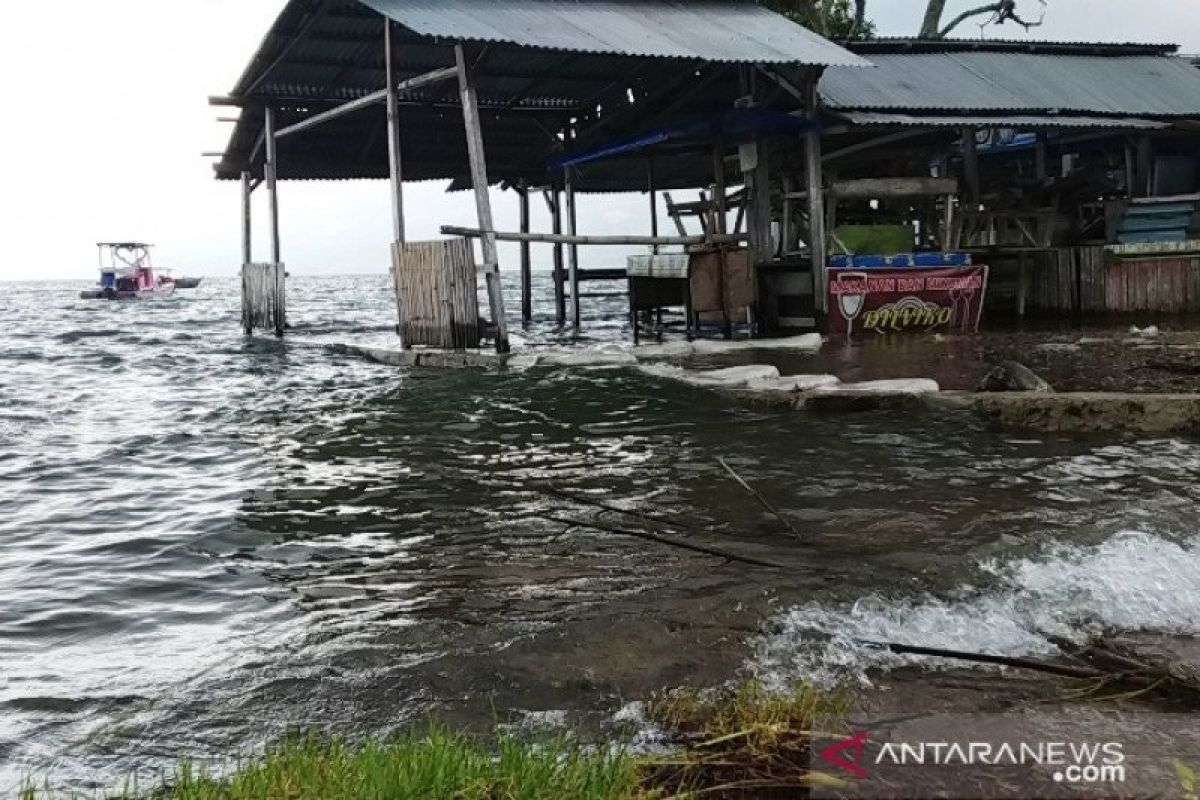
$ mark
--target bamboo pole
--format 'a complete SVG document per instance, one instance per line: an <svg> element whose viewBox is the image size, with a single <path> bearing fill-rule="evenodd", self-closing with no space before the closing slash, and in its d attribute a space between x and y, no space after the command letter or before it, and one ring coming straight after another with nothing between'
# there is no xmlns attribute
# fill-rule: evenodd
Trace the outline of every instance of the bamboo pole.
<svg viewBox="0 0 1200 800"><path fill-rule="evenodd" d="M485 274L492 320L496 330L496 349L498 353L506 353L510 350L503 300L498 261L497 238L495 234L491 207L484 145L478 109L477 94L473 77L468 66L464 47L461 42L455 45L455 54L469 158L482 241Z"/></svg>
<svg viewBox="0 0 1200 800"><path fill-rule="evenodd" d="M494 236L497 241L518 242L526 241L536 243L589 246L674 245L680 246L701 245L709 242L728 244L743 242L749 238L747 234L735 234L704 236L664 236L622 235L574 235L568 234L485 231L478 228L444 225L440 227L441 234L476 238L480 238L487 234Z"/></svg>

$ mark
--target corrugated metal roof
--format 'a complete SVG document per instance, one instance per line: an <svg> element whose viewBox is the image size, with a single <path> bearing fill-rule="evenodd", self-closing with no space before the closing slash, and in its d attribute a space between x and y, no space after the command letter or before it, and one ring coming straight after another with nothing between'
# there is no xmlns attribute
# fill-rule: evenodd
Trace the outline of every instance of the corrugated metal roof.
<svg viewBox="0 0 1200 800"><path fill-rule="evenodd" d="M810 31L746 0L492 0L359 0L419 35L471 41L508 43L528 47L581 52L748 63L797 63L811 65L870 66L869 62Z"/></svg>
<svg viewBox="0 0 1200 800"><path fill-rule="evenodd" d="M1070 41L1037 40L1028 38L1016 39L929 39L898 37L887 37L851 42L846 47L859 54L898 53L935 53L985 51L992 52L1015 52L1060 55L1096 55L1111 56L1134 55L1168 55L1178 52L1179 46L1175 44L1161 43Z"/></svg>
<svg viewBox="0 0 1200 800"><path fill-rule="evenodd" d="M834 67L826 71L819 88L826 104L833 109L875 109L1056 112L1109 115L1161 117L1200 116L1200 72L1185 59L1167 56L1078 56L996 52L962 52L934 54L882 54L870 56L879 70L854 70Z"/></svg>
<svg viewBox="0 0 1200 800"><path fill-rule="evenodd" d="M1170 123L1131 117L1120 118L1070 115L1035 116L1031 115L980 115L976 114L919 116L910 114L866 111L844 111L837 115L856 125L869 126L936 127L959 128L966 126L981 128L1014 128L1022 130L1047 129L1083 129L1100 128L1145 130L1170 128Z"/></svg>

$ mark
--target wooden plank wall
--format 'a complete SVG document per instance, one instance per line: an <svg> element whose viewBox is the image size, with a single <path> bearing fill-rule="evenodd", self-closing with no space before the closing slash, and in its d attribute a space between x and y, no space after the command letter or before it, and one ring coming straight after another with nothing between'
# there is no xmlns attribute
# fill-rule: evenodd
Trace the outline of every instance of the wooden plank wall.
<svg viewBox="0 0 1200 800"><path fill-rule="evenodd" d="M283 264L265 263L251 263L243 265L242 298L243 328L249 333L256 328L273 331L280 336L285 328L286 316L285 268Z"/></svg>
<svg viewBox="0 0 1200 800"><path fill-rule="evenodd" d="M425 345L448 349L478 348L482 334L479 318L476 268L470 241L464 238L451 239L393 245L393 276L401 326L400 334L405 346Z"/></svg>
<svg viewBox="0 0 1200 800"><path fill-rule="evenodd" d="M1187 257L1116 259L1108 266L1106 293L1107 310L1118 312L1146 312L1179 313L1200 312L1200 256Z"/></svg>
<svg viewBox="0 0 1200 800"><path fill-rule="evenodd" d="M1075 248L1058 248L1032 255L1028 308L1032 311L1048 311L1091 314L1108 312L1125 313L1137 312L1188 313L1200 312L1200 256L1124 259L1113 258L1101 245Z"/></svg>

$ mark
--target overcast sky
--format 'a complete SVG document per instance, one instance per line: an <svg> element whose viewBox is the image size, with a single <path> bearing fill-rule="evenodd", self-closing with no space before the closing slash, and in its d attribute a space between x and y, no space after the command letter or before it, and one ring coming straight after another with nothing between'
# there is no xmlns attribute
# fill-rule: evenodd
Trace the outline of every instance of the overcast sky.
<svg viewBox="0 0 1200 800"><path fill-rule="evenodd" d="M231 126L215 120L231 110L209 108L206 96L228 92L282 6L284 0L59 0L53 3L9 3L0 30L0 74L5 75L6 107L0 131L4 168L0 175L0 233L5 239L0 279L95 278L95 242L104 239L142 239L158 243L157 263L191 275L236 274L239 251L240 205L235 184L215 182L202 152L223 149ZM281 184L283 257L294 273L386 271L390 210L386 182ZM1028 33L1013 27L990 30L1014 38L1173 42L1200 53L1200 1L1189 0L1051 0L1044 26ZM435 238L439 224L473 222L473 205L468 194L446 195L440 185L420 184L407 187L410 238ZM581 199L581 232L590 233L647 231L644 198ZM882 35L914 35L923 0L869 0L868 8ZM510 193L496 198L497 225L515 229L516 201ZM617 253L583 249L584 264L611 262ZM257 207L256 250L265 256L265 214ZM534 217L535 229L549 229L540 207ZM951 0L952 11L966 7L977 0ZM544 248L534 248L539 263L549 257ZM979 35L970 25L960 35Z"/></svg>

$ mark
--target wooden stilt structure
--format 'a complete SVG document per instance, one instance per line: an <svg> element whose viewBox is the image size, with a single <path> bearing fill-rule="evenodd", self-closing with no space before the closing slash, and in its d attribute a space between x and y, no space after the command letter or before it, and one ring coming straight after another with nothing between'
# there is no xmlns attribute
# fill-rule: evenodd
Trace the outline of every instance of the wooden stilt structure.
<svg viewBox="0 0 1200 800"><path fill-rule="evenodd" d="M496 349L498 353L506 353L510 350L500 278L498 253L489 194L489 184L477 97L470 66L468 66L464 44L458 42L455 46L456 63L472 179L480 228L484 231L482 242L485 275L492 319L495 330Z"/></svg>
<svg viewBox="0 0 1200 800"><path fill-rule="evenodd" d="M253 187L248 171L242 173L242 215L243 219L242 244L242 312L243 330L248 336L256 328L271 329L277 337L282 337L286 326L285 268L281 261L280 250L279 210L277 184L278 159L274 109L267 107L265 111L265 125L263 133L266 155L263 178L268 191L271 251L271 263L251 263L251 194Z"/></svg>

